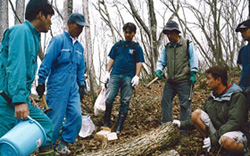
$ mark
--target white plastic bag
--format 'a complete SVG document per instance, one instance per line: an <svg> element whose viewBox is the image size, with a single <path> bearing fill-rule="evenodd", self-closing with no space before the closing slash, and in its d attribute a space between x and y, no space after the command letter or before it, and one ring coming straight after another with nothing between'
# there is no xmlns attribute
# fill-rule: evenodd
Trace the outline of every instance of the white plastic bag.
<svg viewBox="0 0 250 156"><path fill-rule="evenodd" d="M106 109L106 107L105 102L110 93L110 90L108 89L103 88L97 98L94 105L94 112L95 116L99 116L103 115Z"/></svg>
<svg viewBox="0 0 250 156"><path fill-rule="evenodd" d="M90 118L91 117L87 115L83 115L85 116L82 116L82 124L81 129L79 133L79 136L84 138L91 135L95 129L95 125L94 124Z"/></svg>

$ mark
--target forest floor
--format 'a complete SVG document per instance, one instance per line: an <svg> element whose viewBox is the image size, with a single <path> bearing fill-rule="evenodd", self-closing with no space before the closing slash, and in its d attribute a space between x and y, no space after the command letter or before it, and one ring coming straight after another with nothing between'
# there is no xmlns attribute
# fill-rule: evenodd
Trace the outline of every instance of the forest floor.
<svg viewBox="0 0 250 156"><path fill-rule="evenodd" d="M161 125L161 109L160 104L162 96L162 93L165 82L165 80L160 80L151 85L152 89L150 90L143 86L144 82L140 82L140 85L136 87L135 93L133 95L131 100L130 105L129 113L126 120L124 124L124 128L122 132L118 137L118 140L108 142L109 146L125 142L129 142L129 140L136 136L139 136L153 130ZM102 148L102 143L93 137L95 133L101 130L102 122L100 118L94 116L93 109L93 101L88 100L92 98L85 96L82 106L82 115L89 115L96 127L96 129L93 134L85 138L82 138L79 136L74 144L70 145L70 149L72 152L71 156L86 155L90 152L94 152ZM171 147L171 149L175 149L181 156L199 156L206 155L204 149L202 149L203 139L199 133L195 130L188 132L188 135L181 135L179 143L175 147ZM192 112L193 111L198 108L201 108L206 99L210 96L211 92L207 89L206 84L206 78L203 74L202 76L198 75L198 80L194 88L192 108ZM118 95L114 104L111 121L112 127L113 131L118 116L119 102L120 97ZM176 96L174 99L173 114L174 119L179 119L180 115L180 109L178 99ZM230 73L230 83L234 83L238 84L240 72L238 70L234 72ZM221 150L213 150L208 154L211 156L222 156L226 154ZM153 152L152 156L162 155L161 154L164 150Z"/></svg>

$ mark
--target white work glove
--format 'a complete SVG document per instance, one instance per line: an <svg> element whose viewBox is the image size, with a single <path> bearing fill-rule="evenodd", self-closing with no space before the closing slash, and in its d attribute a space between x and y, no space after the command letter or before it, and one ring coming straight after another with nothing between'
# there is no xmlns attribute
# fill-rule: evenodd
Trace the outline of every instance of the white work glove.
<svg viewBox="0 0 250 156"><path fill-rule="evenodd" d="M173 122L173 124L178 126L180 129L181 122L180 124L180 120L173 120L172 124Z"/></svg>
<svg viewBox="0 0 250 156"><path fill-rule="evenodd" d="M133 87L138 85L139 83L139 78L136 74L132 79L131 82Z"/></svg>
<svg viewBox="0 0 250 156"><path fill-rule="evenodd" d="M203 144L205 144L201 147L206 148L207 148L208 153L209 152L211 148L211 141L209 137L207 138L206 138L203 140Z"/></svg>
<svg viewBox="0 0 250 156"><path fill-rule="evenodd" d="M104 77L104 83L107 83L109 81L110 77L110 72L106 71L106 73Z"/></svg>

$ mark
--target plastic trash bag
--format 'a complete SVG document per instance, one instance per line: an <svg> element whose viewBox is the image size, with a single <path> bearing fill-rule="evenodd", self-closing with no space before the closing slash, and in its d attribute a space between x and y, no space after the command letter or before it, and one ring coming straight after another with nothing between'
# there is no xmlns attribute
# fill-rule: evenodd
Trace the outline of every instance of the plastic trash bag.
<svg viewBox="0 0 250 156"><path fill-rule="evenodd" d="M110 93L110 90L108 89L103 88L97 98L94 105L94 112L95 116L102 116L104 113L106 109L106 105L105 102Z"/></svg>
<svg viewBox="0 0 250 156"><path fill-rule="evenodd" d="M95 129L95 126L93 122L90 118L91 117L87 115L83 115L82 118L82 124L81 129L79 133L79 136L84 138L91 135Z"/></svg>

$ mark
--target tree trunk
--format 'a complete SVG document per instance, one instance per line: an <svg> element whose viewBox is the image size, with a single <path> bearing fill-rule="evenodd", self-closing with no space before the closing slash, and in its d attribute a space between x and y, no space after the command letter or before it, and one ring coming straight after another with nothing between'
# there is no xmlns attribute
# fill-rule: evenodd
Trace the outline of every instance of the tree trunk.
<svg viewBox="0 0 250 156"><path fill-rule="evenodd" d="M248 19L250 19L250 0L248 0Z"/></svg>
<svg viewBox="0 0 250 156"><path fill-rule="evenodd" d="M110 156L116 156L114 155L120 156L135 155L133 156L141 155L146 156L144 155L149 155L155 152L155 151L170 148L170 147L175 145L179 139L179 129L169 122L165 124L150 132L140 136L136 137L130 141L115 145L116 146L108 147L107 149L93 153L87 154L89 156L101 155Z"/></svg>
<svg viewBox="0 0 250 156"><path fill-rule="evenodd" d="M86 42L85 53L87 69L87 73L89 77L90 87L90 91L91 96L93 99L96 98L95 92L97 89L97 83L95 79L95 69L94 67L93 56L92 41L90 29L92 27L85 27L85 38ZM90 24L89 16L89 12L88 7L89 1L87 0L83 0L83 13L85 17L85 22L88 24Z"/></svg>
<svg viewBox="0 0 250 156"><path fill-rule="evenodd" d="M25 0L16 0L16 16L18 17L15 17L15 24L23 23L24 21L24 16L25 12L24 14L25 4Z"/></svg>
<svg viewBox="0 0 250 156"><path fill-rule="evenodd" d="M68 18L72 12L73 8L73 1L71 0L65 0L64 3L64 7L63 5L64 9L64 18L63 16L64 30L68 29L67 28L67 24Z"/></svg>
<svg viewBox="0 0 250 156"><path fill-rule="evenodd" d="M8 0L0 0L0 22L1 20L0 29L0 44L2 41L3 35L5 31L9 26L8 17Z"/></svg>

